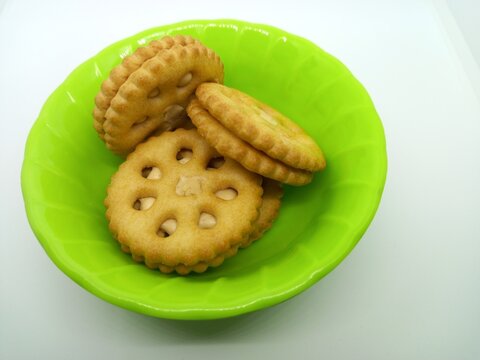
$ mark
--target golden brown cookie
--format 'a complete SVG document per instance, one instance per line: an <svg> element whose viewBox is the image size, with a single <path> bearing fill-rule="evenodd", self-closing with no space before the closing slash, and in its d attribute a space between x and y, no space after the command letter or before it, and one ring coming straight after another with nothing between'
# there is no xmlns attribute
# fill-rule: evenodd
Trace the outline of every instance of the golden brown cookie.
<svg viewBox="0 0 480 360"><path fill-rule="evenodd" d="M112 99L109 107L105 113L105 120L103 124L104 138L108 148L119 154L126 154L132 151L136 145L154 133L177 128L187 119L185 108L198 85L206 81L223 82L223 65L219 57L211 50L198 43L183 45L174 45L170 48L161 50L154 56L146 61L135 71L128 78L120 87L117 93Z"/></svg>
<svg viewBox="0 0 480 360"><path fill-rule="evenodd" d="M242 92L219 84L202 84L195 92L202 106L228 130L238 137L269 156L295 168L310 171L322 170L326 164L322 151L311 137L307 135L301 127L274 109Z"/></svg>
<svg viewBox="0 0 480 360"><path fill-rule="evenodd" d="M123 59L122 63L115 67L111 72L108 78L102 83L101 88L95 99L95 107L93 112L94 118L94 126L101 138L104 139L105 132L102 125L105 121L105 114L109 107L112 99L117 94L118 90L133 72L137 70L147 60L151 58L162 50L170 48L175 45L188 45L200 42L189 36L177 35L175 36L166 36L158 40L151 41L147 46L140 47L131 54Z"/></svg>
<svg viewBox="0 0 480 360"><path fill-rule="evenodd" d="M304 185L310 182L312 178L312 173L307 171L298 169L288 166L277 160L273 159L261 151L258 150L229 131L204 109L199 100L193 99L189 104L187 108L187 112L198 131L207 141L212 146L221 154L231 158L239 162L245 167L251 171L275 180L292 185Z"/></svg>
<svg viewBox="0 0 480 360"><path fill-rule="evenodd" d="M242 243L240 247L245 248L249 246L254 241L260 238L272 225L278 214L280 207L283 194L283 190L280 183L269 179L264 178L262 185L263 189L262 204L259 210L259 216L255 222L254 226L255 228L247 240Z"/></svg>
<svg viewBox="0 0 480 360"><path fill-rule="evenodd" d="M144 262L149 268L157 268L164 272L176 271L182 275L191 271L202 272L209 266L219 266L225 258L235 254L238 248L255 229L253 225L258 216L258 210L262 203L261 177L248 171L235 161L222 157L194 130L177 129L173 132L165 132L140 145L129 156L112 178L105 202L110 229L125 251L131 252L135 260Z"/></svg>

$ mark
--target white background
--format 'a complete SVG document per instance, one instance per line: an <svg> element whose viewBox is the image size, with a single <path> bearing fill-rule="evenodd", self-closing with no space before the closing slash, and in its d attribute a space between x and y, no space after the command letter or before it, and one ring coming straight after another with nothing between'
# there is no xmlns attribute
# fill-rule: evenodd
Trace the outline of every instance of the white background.
<svg viewBox="0 0 480 360"><path fill-rule="evenodd" d="M0 250L0 359L58 359L123 358L200 359L207 358L408 359L480 359L480 126L479 27L480 9L478 1L322 1L144 1L8 1L0 1L0 192L1 245ZM150 318L112 306L80 288L52 264L31 232L25 216L20 187L20 172L26 136L47 97L76 66L112 42L151 27L188 19L235 18L274 25L307 38L341 59L366 86L384 123L389 155L389 171L383 199L375 220L356 248L339 267L309 290L279 306L236 318L216 321L183 322Z"/></svg>

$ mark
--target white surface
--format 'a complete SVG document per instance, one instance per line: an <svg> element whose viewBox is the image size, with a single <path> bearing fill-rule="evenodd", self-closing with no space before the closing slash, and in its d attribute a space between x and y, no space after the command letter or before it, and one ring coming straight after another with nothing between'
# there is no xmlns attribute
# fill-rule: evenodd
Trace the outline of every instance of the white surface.
<svg viewBox="0 0 480 360"><path fill-rule="evenodd" d="M467 42L472 54L476 60L477 64L480 65L480 43L479 39L480 31L479 21L480 15L480 8L477 0L446 0L451 13L455 18L458 26L461 30L465 40Z"/></svg>
<svg viewBox="0 0 480 360"><path fill-rule="evenodd" d="M172 359L235 358L385 359L480 359L480 353L480 190L480 105L465 60L472 55L445 3L425 1L364 1L316 2L301 1L277 2L243 1L226 5L220 1L83 1L72 4L61 1L7 1L0 4L0 144L1 148L0 359L168 358ZM30 231L24 212L19 177L26 136L46 98L77 65L114 41L150 27L186 19L230 17L271 24L308 38L341 59L365 85L374 100L385 127L389 154L389 172L383 200L375 219L358 246L336 270L306 292L283 304L263 311L232 319L204 322L179 322L150 318L121 309L102 301L79 287L54 266ZM478 1L471 10L479 11Z"/></svg>

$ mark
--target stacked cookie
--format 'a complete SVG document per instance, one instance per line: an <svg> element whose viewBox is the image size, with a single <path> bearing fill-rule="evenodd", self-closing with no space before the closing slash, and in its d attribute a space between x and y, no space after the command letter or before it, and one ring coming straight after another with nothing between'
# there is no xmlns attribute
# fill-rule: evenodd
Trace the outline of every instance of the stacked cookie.
<svg viewBox="0 0 480 360"><path fill-rule="evenodd" d="M112 179L105 202L110 230L121 245L122 250L132 254L133 259L166 273L175 271L180 274L203 272L210 266L218 266L227 258L235 255L239 247L247 247L271 226L278 213L282 191L280 183L302 185L311 182L312 172L325 168L325 160L319 147L300 127L274 109L239 91L223 86L223 65L218 55L193 38L185 36L165 37L137 50L112 71L95 100L94 125L100 137L113 152L128 156Z"/></svg>
<svg viewBox="0 0 480 360"><path fill-rule="evenodd" d="M223 65L218 55L195 39L185 36L174 36L151 42L148 46L139 48L131 55L125 58L120 65L113 69L109 77L102 85L101 90L95 100L96 106L94 110L94 125L101 138L106 142L108 148L118 154L125 155L134 150L135 146L152 134L174 129L185 123L186 119L185 108L198 85L205 82L223 82Z"/></svg>

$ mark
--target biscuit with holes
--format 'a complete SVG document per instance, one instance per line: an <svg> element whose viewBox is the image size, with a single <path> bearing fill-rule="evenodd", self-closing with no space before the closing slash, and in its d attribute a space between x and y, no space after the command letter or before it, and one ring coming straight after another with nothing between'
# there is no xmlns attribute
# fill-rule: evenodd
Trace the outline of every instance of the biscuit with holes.
<svg viewBox="0 0 480 360"><path fill-rule="evenodd" d="M254 225L262 202L261 177L249 171L233 160L221 157L195 130L178 129L173 132L165 132L142 143L129 156L112 178L105 202L110 229L125 251L130 252L135 260L144 262L149 268L157 268L166 273L174 271L181 274L205 271L208 266L219 266L225 258L235 255L239 247L255 229Z"/></svg>
<svg viewBox="0 0 480 360"><path fill-rule="evenodd" d="M186 45L174 45L170 48L164 49L145 62L129 76L112 99L109 107L105 113L105 120L103 124L104 138L108 148L117 153L124 155L134 150L135 146L154 133L174 129L187 119L185 108L198 85L205 82L223 82L223 65L218 55L211 50L198 43Z"/></svg>
<svg viewBox="0 0 480 360"><path fill-rule="evenodd" d="M283 190L279 182L264 178L262 185L263 189L262 204L259 210L259 216L255 222L254 226L254 230L246 241L241 244L240 248L246 248L253 242L263 236L264 233L272 226L274 221L278 215L281 203L281 199L283 195Z"/></svg>
<svg viewBox="0 0 480 360"><path fill-rule="evenodd" d="M310 171L322 170L327 165L322 151L312 138L306 134L304 130L294 122L271 107L238 90L227 87L220 84L201 84L196 91L196 95L204 108L228 130L238 137L269 156L295 168Z"/></svg>
<svg viewBox="0 0 480 360"><path fill-rule="evenodd" d="M138 70L143 63L154 56L159 52L165 49L169 49L175 45L187 45L199 43L199 41L189 36L179 35L174 36L166 36L158 40L151 41L148 45L138 48L130 55L124 58L121 64L117 65L110 73L108 78L102 83L101 88L95 99L95 107L93 112L94 120L94 126L100 137L104 139L105 132L102 125L105 121L105 114L110 106L111 101L118 91L121 85L123 85L128 78L134 71Z"/></svg>
<svg viewBox="0 0 480 360"><path fill-rule="evenodd" d="M312 179L312 173L307 171L298 169L288 166L281 162L270 157L263 152L258 150L232 133L213 117L201 104L198 99L193 99L187 107L187 112L193 123L202 137L221 154L225 156L233 159L240 163L249 170L268 178L292 185L304 185L309 183Z"/></svg>

